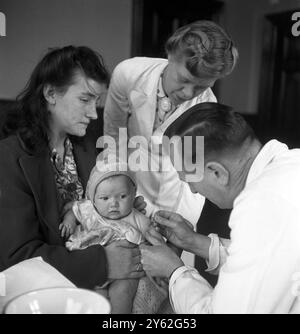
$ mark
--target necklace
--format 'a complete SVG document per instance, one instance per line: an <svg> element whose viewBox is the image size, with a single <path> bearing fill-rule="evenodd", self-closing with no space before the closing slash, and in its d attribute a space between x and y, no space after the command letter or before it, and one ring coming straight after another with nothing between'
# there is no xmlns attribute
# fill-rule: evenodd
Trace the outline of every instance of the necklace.
<svg viewBox="0 0 300 334"><path fill-rule="evenodd" d="M159 108L162 112L167 113L171 111L173 106L171 101L167 95L166 94L163 88L163 79L167 66L162 73L161 73L158 90L158 95L159 99L158 104L159 102Z"/></svg>
<svg viewBox="0 0 300 334"><path fill-rule="evenodd" d="M165 113L170 112L172 108L172 104L169 98L165 96L166 97L162 97L159 101L159 108Z"/></svg>

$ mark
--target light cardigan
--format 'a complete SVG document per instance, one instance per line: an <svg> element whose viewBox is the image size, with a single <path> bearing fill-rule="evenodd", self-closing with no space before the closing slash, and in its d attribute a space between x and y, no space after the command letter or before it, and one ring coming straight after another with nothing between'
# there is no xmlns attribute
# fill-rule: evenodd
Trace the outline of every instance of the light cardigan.
<svg viewBox="0 0 300 334"><path fill-rule="evenodd" d="M177 269L171 277L169 288L171 302L176 313L300 313L300 207L300 150L288 150L287 146L274 140L266 144L256 158L250 170L245 188L234 202L234 206L229 223L231 230L231 242L227 250L228 256L225 262L221 267L217 286L214 290L199 274L195 269L183 266ZM210 260L215 264L211 267L218 267L218 259ZM218 254L216 250L211 249L211 254Z"/></svg>
<svg viewBox="0 0 300 334"><path fill-rule="evenodd" d="M117 143L119 138L119 128L127 128L128 140L134 136L143 136L147 141L147 143L160 143L164 132L167 127L191 106L201 102L216 102L216 99L210 88L206 90L203 93L191 100L181 104L167 120L153 132L156 112L158 82L161 74L169 62L165 59L138 57L130 59L125 60L116 67L113 73L107 98L104 113L104 135L110 136L116 139ZM138 188L138 194L144 196L147 203L147 215L152 216L157 210L162 209L177 212L187 219L194 225L196 225L203 207L204 202L204 198L198 194L193 194L190 190L188 185L180 180L168 156L163 156L164 161L171 171L162 173L153 171L141 172L136 173ZM154 155L159 156L156 151Z"/></svg>

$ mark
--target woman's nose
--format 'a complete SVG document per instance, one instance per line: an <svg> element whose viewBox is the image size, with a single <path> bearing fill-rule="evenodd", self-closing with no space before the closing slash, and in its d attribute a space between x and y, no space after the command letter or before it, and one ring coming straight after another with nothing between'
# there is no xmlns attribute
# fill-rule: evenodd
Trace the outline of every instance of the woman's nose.
<svg viewBox="0 0 300 334"><path fill-rule="evenodd" d="M96 120L98 117L96 104L92 104L88 111L87 117L93 120Z"/></svg>

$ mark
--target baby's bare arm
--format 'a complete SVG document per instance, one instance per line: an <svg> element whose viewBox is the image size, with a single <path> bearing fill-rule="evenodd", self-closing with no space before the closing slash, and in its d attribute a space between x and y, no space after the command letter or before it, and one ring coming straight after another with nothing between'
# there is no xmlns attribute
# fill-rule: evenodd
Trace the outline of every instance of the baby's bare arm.
<svg viewBox="0 0 300 334"><path fill-rule="evenodd" d="M61 232L61 236L67 238L74 233L77 225L77 220L72 210L69 210L64 216L64 218L62 222L59 226L59 228Z"/></svg>

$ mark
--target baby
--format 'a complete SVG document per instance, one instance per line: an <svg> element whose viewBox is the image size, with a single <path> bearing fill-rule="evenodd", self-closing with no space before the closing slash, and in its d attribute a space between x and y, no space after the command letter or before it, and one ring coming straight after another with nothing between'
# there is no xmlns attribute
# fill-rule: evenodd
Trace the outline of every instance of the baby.
<svg viewBox="0 0 300 334"><path fill-rule="evenodd" d="M128 170L128 164L119 162L111 163L99 159L90 176L86 191L86 199L74 203L73 209L74 216L70 215L66 215L64 220L60 226L60 228L67 237L71 235L66 243L66 247L70 250L74 250L83 249L93 245L99 244L105 247L113 241L125 239L130 242L138 245L145 241L144 235L150 225L150 219L132 207L136 196L136 185L134 174ZM165 291L155 284L152 278L145 277L139 280L116 280L110 283L108 287L108 297L111 303L113 313L156 313L167 295ZM76 218L79 223L77 226Z"/></svg>

